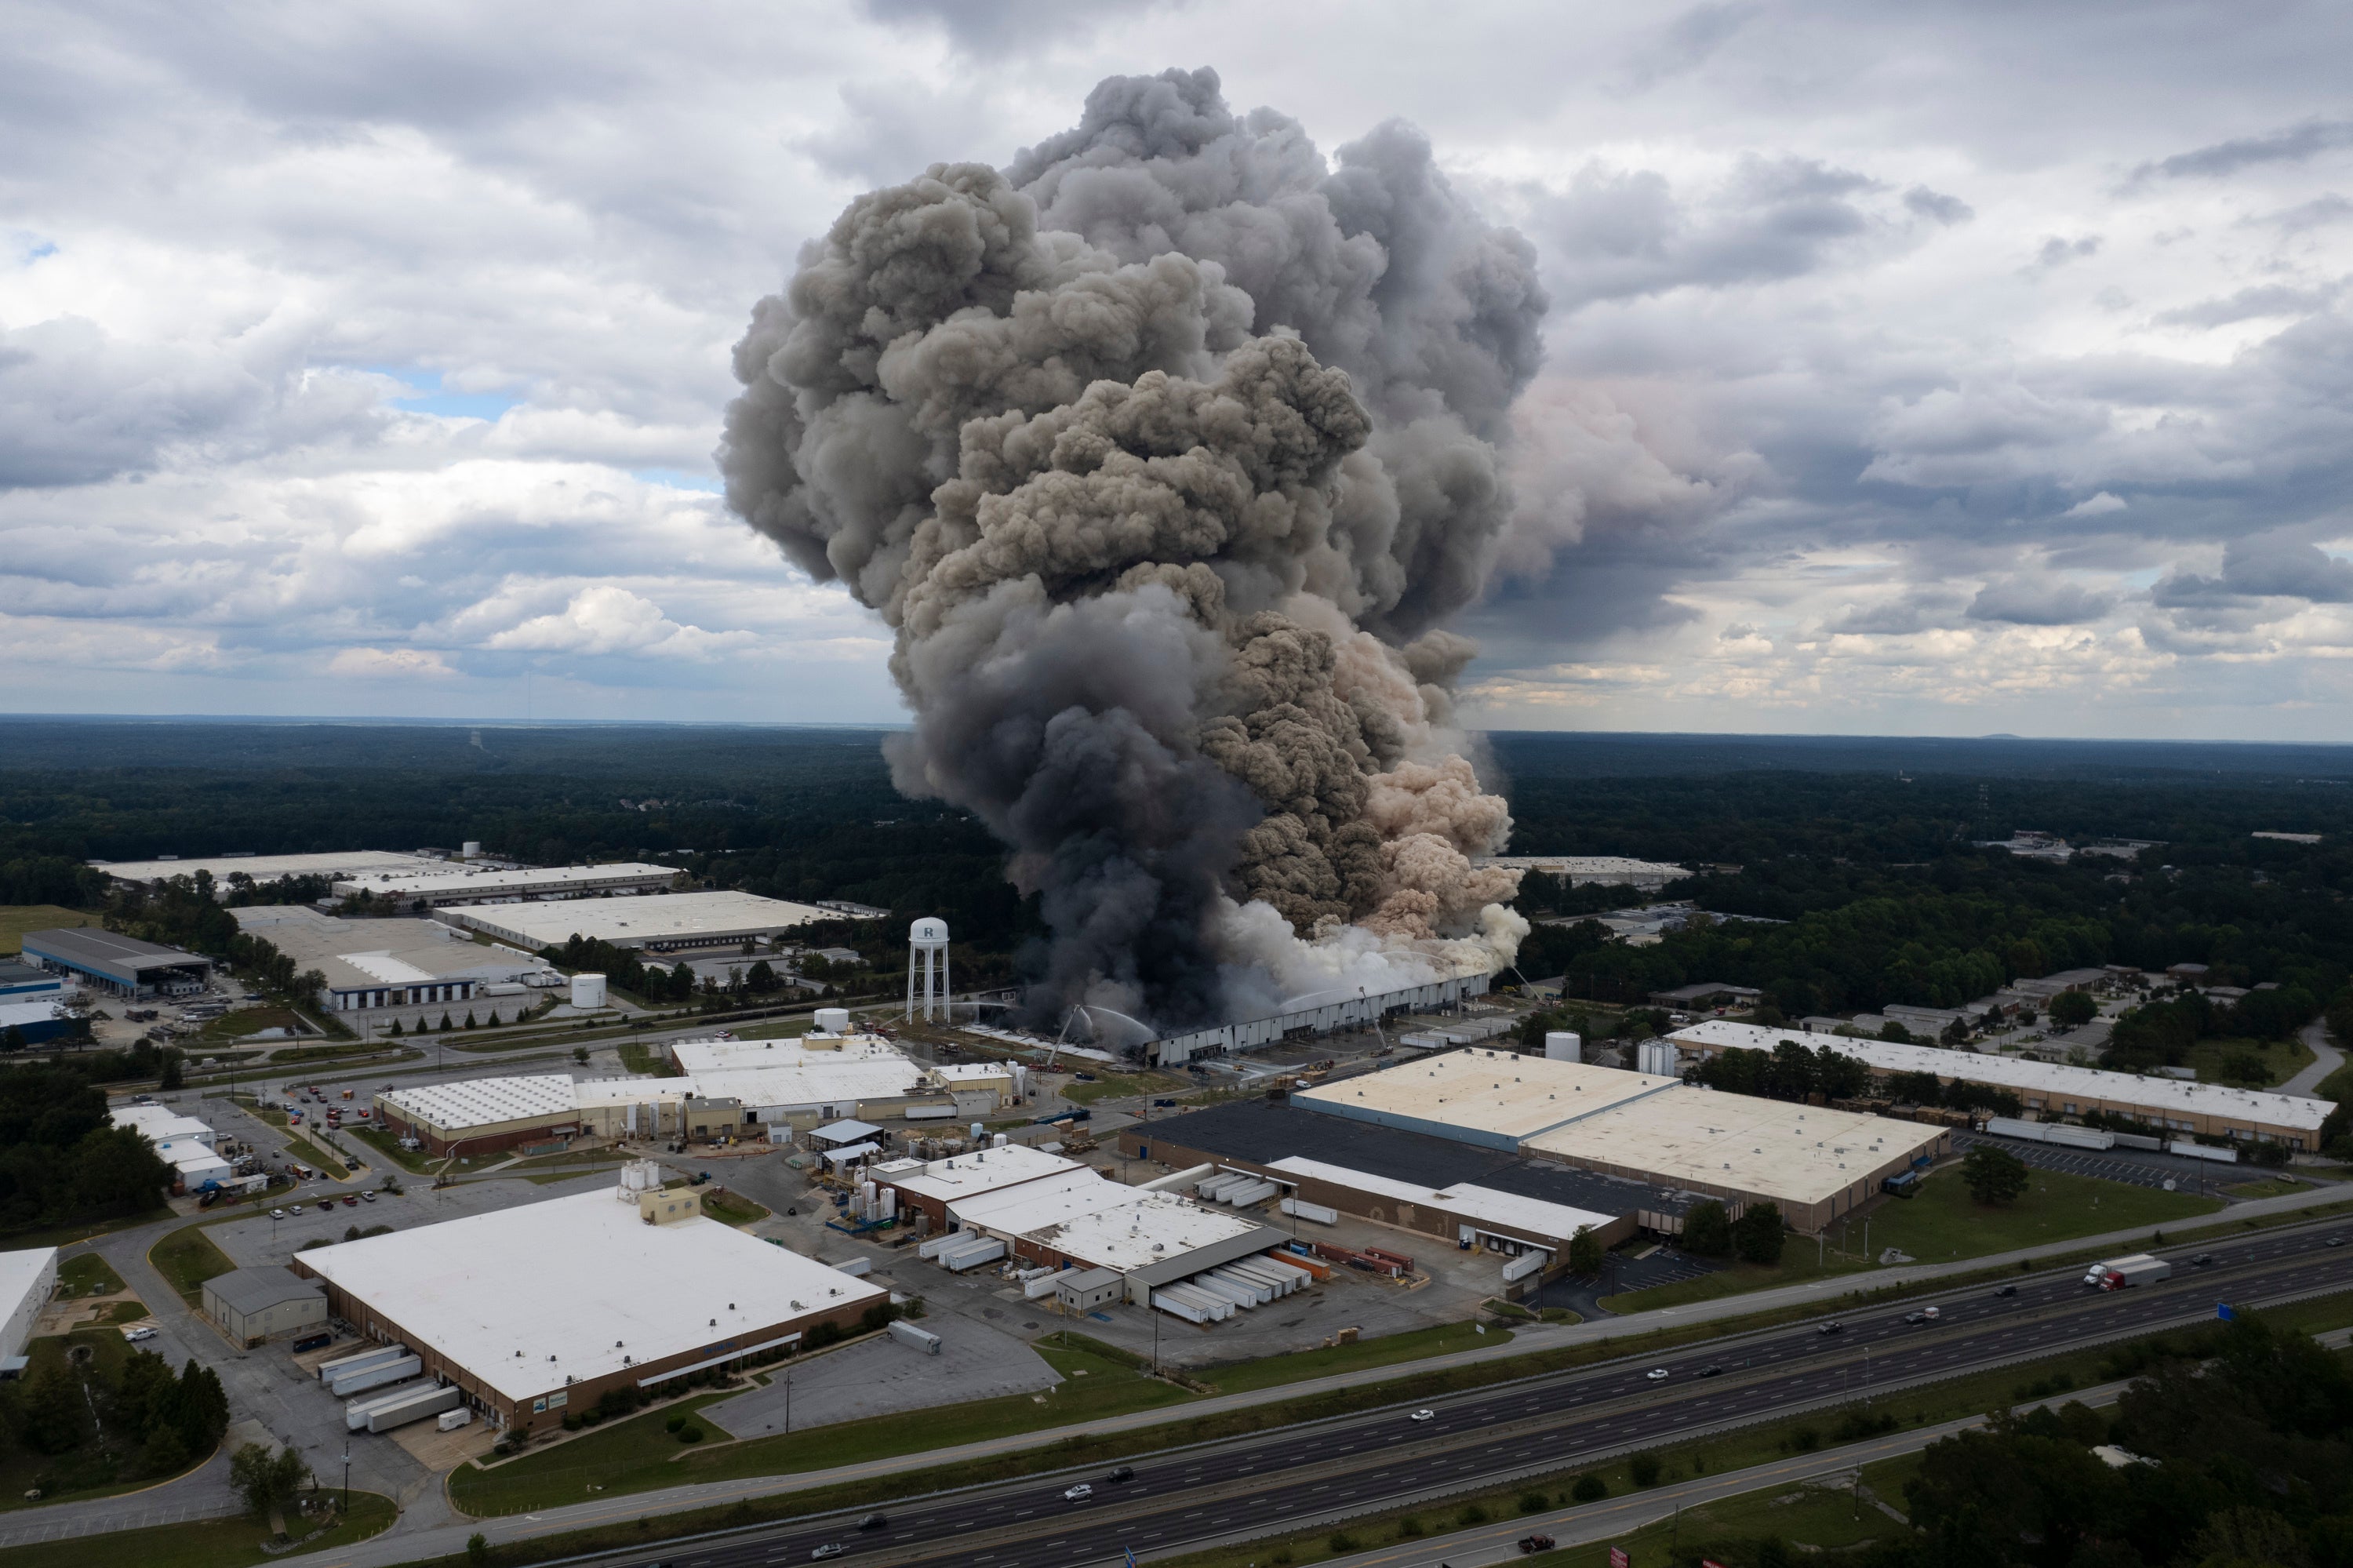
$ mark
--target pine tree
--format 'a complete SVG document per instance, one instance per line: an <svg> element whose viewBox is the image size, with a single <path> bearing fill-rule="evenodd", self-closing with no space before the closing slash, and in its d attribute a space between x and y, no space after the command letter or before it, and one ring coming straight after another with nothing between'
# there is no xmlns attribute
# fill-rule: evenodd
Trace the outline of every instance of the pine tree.
<svg viewBox="0 0 2353 1568"><path fill-rule="evenodd" d="M83 1405L76 1379L59 1361L46 1361L25 1383L19 1406L23 1440L37 1452L48 1455L62 1454L77 1446L83 1437Z"/></svg>
<svg viewBox="0 0 2353 1568"><path fill-rule="evenodd" d="M399 1020L396 1018L391 1022L387 1031L388 1037L399 1037L402 1033L402 1026Z"/></svg>
<svg viewBox="0 0 2353 1568"><path fill-rule="evenodd" d="M446 1009L438 1026L440 1031L447 1032L452 1029L453 1025L451 1016Z"/></svg>
<svg viewBox="0 0 2353 1568"><path fill-rule="evenodd" d="M478 1027L477 1022L473 1011L470 1008L469 1012L465 1017L462 1027L470 1030Z"/></svg>
<svg viewBox="0 0 2353 1568"><path fill-rule="evenodd" d="M200 1365L192 1357L184 1366L178 1383L177 1415L180 1434L192 1454L206 1451L220 1441L228 1425L229 1408L217 1372Z"/></svg>

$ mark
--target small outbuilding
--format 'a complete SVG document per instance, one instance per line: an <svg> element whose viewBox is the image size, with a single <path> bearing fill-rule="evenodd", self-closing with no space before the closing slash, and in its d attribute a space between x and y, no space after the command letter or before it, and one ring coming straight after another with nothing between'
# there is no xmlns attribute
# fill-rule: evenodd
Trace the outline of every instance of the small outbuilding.
<svg viewBox="0 0 2353 1568"><path fill-rule="evenodd" d="M250 1348L280 1336L325 1326L328 1313L325 1290L318 1281L301 1278L280 1268L238 1269L205 1281L202 1289L202 1309L235 1343Z"/></svg>

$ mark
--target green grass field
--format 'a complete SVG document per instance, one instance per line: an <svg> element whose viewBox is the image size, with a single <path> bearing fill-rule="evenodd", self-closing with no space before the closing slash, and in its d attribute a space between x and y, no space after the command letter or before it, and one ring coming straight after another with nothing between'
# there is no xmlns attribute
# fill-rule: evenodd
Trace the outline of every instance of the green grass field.
<svg viewBox="0 0 2353 1568"><path fill-rule="evenodd" d="M58 1268L58 1294L60 1298L69 1298L109 1295L122 1291L126 1287L119 1275L103 1257L95 1253L86 1253L63 1260Z"/></svg>
<svg viewBox="0 0 2353 1568"><path fill-rule="evenodd" d="M0 906L0 955L16 955L21 952L22 938L26 932L54 927L72 927L99 925L100 919L96 914L49 905Z"/></svg>
<svg viewBox="0 0 2353 1568"><path fill-rule="evenodd" d="M1103 1099L1144 1096L1171 1097L1178 1090L1187 1086L1187 1082L1173 1075L1155 1073L1143 1073L1131 1075L1107 1074L1099 1075L1094 1082L1064 1081L1061 1097L1073 1105L1091 1106Z"/></svg>
<svg viewBox="0 0 2353 1568"><path fill-rule="evenodd" d="M149 1262L169 1281L192 1308L200 1304L202 1284L208 1279L232 1271L235 1266L206 1233L201 1224L173 1231L157 1241L148 1252Z"/></svg>
<svg viewBox="0 0 2353 1568"><path fill-rule="evenodd" d="M382 1128L372 1125L343 1129L383 1158L414 1174L430 1174L443 1163L439 1157L402 1149L397 1139Z"/></svg>
<svg viewBox="0 0 2353 1568"><path fill-rule="evenodd" d="M1189 1370L1203 1382L1213 1383L1219 1393L1240 1393L1335 1374L1478 1349L1488 1349L1512 1341L1511 1330L1492 1325L1481 1328L1465 1322L1359 1340L1356 1343Z"/></svg>
<svg viewBox="0 0 2353 1568"><path fill-rule="evenodd" d="M2186 1064L2197 1070L2200 1082L2233 1084L2255 1087L2269 1087L2283 1083L2315 1061L2314 1053L2298 1039L2265 1043L2248 1038L2218 1038L2200 1041L2189 1051ZM2263 1076L2234 1075L2225 1067L2233 1058L2251 1056L2263 1064Z"/></svg>
<svg viewBox="0 0 2353 1568"><path fill-rule="evenodd" d="M242 1039L269 1028L282 1028L291 1035L305 1033L301 1020L290 1009L274 1005L259 1005L236 1008L205 1023L198 1034L199 1041L208 1044L223 1044Z"/></svg>
<svg viewBox="0 0 2353 1568"><path fill-rule="evenodd" d="M398 1512L390 1499L372 1493L353 1492L349 1514L332 1530L316 1532L289 1551L273 1555L261 1550L268 1527L241 1519L200 1520L14 1547L0 1554L8 1568L115 1568L135 1563L142 1568L244 1568L267 1562L297 1560L310 1553L355 1543L387 1529Z"/></svg>
<svg viewBox="0 0 2353 1568"><path fill-rule="evenodd" d="M2165 1224L2211 1214L2223 1206L2220 1200L2040 1170L2032 1171L2027 1192L2008 1207L1989 1207L1974 1202L1954 1169L1933 1174L1912 1200L1883 1200L1863 1217L1847 1220L1831 1228L1820 1251L1809 1237L1788 1236L1781 1264L1769 1268L1734 1263L1704 1277L1607 1298L1604 1304L1620 1314L1704 1300L1801 1282L1829 1274L1862 1272L1877 1266L1871 1261L1892 1245L1921 1263L1947 1262L2148 1224Z"/></svg>

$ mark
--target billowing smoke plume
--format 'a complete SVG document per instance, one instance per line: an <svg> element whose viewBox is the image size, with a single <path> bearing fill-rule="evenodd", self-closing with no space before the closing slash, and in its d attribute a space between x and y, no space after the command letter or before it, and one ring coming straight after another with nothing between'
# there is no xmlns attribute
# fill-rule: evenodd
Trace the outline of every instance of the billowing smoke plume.
<svg viewBox="0 0 2353 1568"><path fill-rule="evenodd" d="M1479 592L1513 509L1498 451L1512 401L1537 366L1543 299L1525 242L1483 224L1445 182L1419 132L1391 122L1325 162L1295 122L1264 109L1237 117L1208 70L1105 80L1076 128L1021 154L1009 170L952 164L856 200L804 257L784 296L761 301L734 361L742 383L719 454L732 506L819 579L839 578L896 629L892 670L917 722L890 754L900 788L973 809L1012 847L1009 875L1039 896L1053 938L1039 1001L1097 1001L1170 1025L1248 1014L1304 991L1404 984L1508 959L1525 927L1505 906L1517 879L1470 861L1504 844L1510 818L1461 757L1446 694L1474 649L1440 624Z"/></svg>

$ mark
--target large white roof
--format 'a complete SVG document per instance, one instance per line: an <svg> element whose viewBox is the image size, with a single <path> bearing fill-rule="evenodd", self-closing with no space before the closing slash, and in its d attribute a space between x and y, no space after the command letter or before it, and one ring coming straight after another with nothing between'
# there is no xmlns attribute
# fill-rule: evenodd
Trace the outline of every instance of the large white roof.
<svg viewBox="0 0 2353 1568"><path fill-rule="evenodd" d="M645 1224L635 1203L609 1190L561 1198L302 1253L301 1262L511 1399L523 1399L636 1365L703 1350L719 1356L726 1343L807 1311L879 1301L885 1289L707 1218Z"/></svg>
<svg viewBox="0 0 2353 1568"><path fill-rule="evenodd" d="M588 898L504 904L457 904L441 908L439 916L538 949L564 945L575 934L624 947L674 941L764 935L839 916L811 906L733 891L706 891L612 898Z"/></svg>
<svg viewBox="0 0 2353 1568"><path fill-rule="evenodd" d="M1361 1115L1393 1125L1462 1128L1515 1140L1670 1087L1675 1079L1476 1047L1430 1056L1293 1094L1293 1100L1305 1108Z"/></svg>
<svg viewBox="0 0 2353 1568"><path fill-rule="evenodd" d="M1510 1226L1566 1241L1582 1225L1599 1230L1614 1222L1617 1216L1465 1183L1433 1189L1303 1157L1287 1157L1271 1163L1270 1169L1309 1180L1321 1180L1409 1203L1439 1207L1478 1224Z"/></svg>
<svg viewBox="0 0 2353 1568"><path fill-rule="evenodd" d="M58 1258L58 1249L51 1246L0 1252L0 1325L14 1319L18 1308L30 1294L42 1287L46 1274ZM17 1348L0 1342L0 1354L9 1353Z"/></svg>
<svg viewBox="0 0 2353 1568"><path fill-rule="evenodd" d="M577 1107L573 1080L561 1074L458 1080L385 1092L376 1099L409 1118L446 1130L569 1115Z"/></svg>
<svg viewBox="0 0 2353 1568"><path fill-rule="evenodd" d="M453 866L437 862L428 869L408 868L353 875L337 881L337 892L366 890L397 899L437 896L459 892L474 892L486 898L512 892L541 896L576 887L603 887L623 883L666 886L679 875L678 868L638 863L555 867L526 867Z"/></svg>
<svg viewBox="0 0 2353 1568"><path fill-rule="evenodd" d="M1090 1169L1076 1161L1025 1146L1010 1145L918 1164L915 1171L874 1172L907 1192L957 1205L980 1195L1067 1173L1079 1173L1096 1181Z"/></svg>
<svg viewBox="0 0 2353 1568"><path fill-rule="evenodd" d="M1212 1210L1173 1192L1138 1190L1093 1176L1050 1177L955 1203L953 1212L964 1224L1050 1247L1093 1266L1127 1271L1181 1259L1185 1254L1248 1234L1260 1228L1255 1222L1234 1213Z"/></svg>
<svg viewBox="0 0 2353 1568"><path fill-rule="evenodd" d="M640 1104L674 1104L691 1097L700 1098L701 1089L691 1077L658 1077L645 1076L576 1080L573 1086L575 1104L581 1108L601 1106Z"/></svg>
<svg viewBox="0 0 2353 1568"><path fill-rule="evenodd" d="M920 1090L927 1071L877 1036L837 1036L839 1049L810 1049L799 1041L682 1041L670 1046L672 1056L705 1097L739 1099L747 1107L849 1107L860 1101L900 1098Z"/></svg>
<svg viewBox="0 0 2353 1568"><path fill-rule="evenodd" d="M1722 1021L1708 1021L1674 1032L1670 1038L1697 1045L1770 1051L1783 1039L1797 1038L1809 1046L1826 1046L1879 1070L1896 1073L1926 1072L2057 1100L2134 1105L2171 1117L2200 1115L2316 1131L2333 1107L2329 1102L2283 1094L1925 1046L1823 1034L1806 1034Z"/></svg>
<svg viewBox="0 0 2353 1568"><path fill-rule="evenodd" d="M1554 1129L1528 1141L1528 1150L1567 1160L1638 1171L1664 1182L1747 1192L1798 1204L1816 1204L1946 1137L1943 1128L1676 1085L1667 1091L1615 1107L1610 1112Z"/></svg>
<svg viewBox="0 0 2353 1568"><path fill-rule="evenodd" d="M223 885L230 874L241 873L262 884L286 876L322 876L335 878L371 873L427 873L446 869L448 863L435 858L402 853L357 850L320 853L114 863L90 862L93 866L118 879L144 883L181 876L194 877L199 870L209 872Z"/></svg>
<svg viewBox="0 0 2353 1568"><path fill-rule="evenodd" d="M169 1106L116 1106L106 1113L106 1119L120 1127L134 1127L146 1135L148 1143L160 1143L168 1138L201 1138L209 1143L213 1135L212 1126L191 1116L183 1116Z"/></svg>

